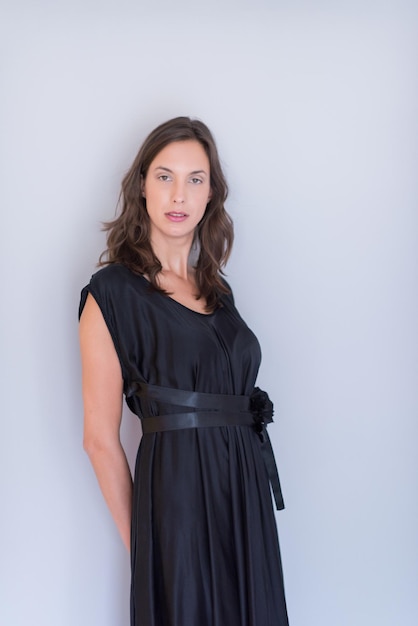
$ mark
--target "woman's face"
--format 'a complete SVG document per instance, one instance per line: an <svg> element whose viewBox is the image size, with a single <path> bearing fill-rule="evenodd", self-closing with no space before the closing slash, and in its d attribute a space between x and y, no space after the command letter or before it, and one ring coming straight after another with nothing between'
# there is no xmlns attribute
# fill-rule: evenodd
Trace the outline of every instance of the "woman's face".
<svg viewBox="0 0 418 626"><path fill-rule="evenodd" d="M156 237L192 239L197 225L203 217L208 203L211 197L209 160L203 147L198 141L192 140L171 143L161 150L151 163L142 186L142 190L151 224L151 237L154 241Z"/></svg>

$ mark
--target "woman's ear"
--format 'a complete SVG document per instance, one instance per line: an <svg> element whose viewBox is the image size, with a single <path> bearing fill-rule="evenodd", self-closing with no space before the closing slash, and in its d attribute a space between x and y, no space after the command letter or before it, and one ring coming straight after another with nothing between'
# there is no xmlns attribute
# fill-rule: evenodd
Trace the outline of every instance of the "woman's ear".
<svg viewBox="0 0 418 626"><path fill-rule="evenodd" d="M212 189L210 189L207 202L208 204L211 201L212 197Z"/></svg>
<svg viewBox="0 0 418 626"><path fill-rule="evenodd" d="M143 176L141 174L141 193L143 198L145 198L145 180Z"/></svg>

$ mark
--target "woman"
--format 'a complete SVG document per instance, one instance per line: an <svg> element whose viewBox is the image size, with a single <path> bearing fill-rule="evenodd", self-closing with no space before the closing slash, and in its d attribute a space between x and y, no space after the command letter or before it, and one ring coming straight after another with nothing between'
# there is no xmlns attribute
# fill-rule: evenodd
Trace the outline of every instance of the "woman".
<svg viewBox="0 0 418 626"><path fill-rule="evenodd" d="M278 540L270 491L270 481L278 508L283 508L279 483L264 423L271 421L272 407L267 395L254 387L260 360L259 344L237 312L229 287L220 274L229 255L233 238L232 223L224 208L227 188L212 135L204 123L181 116L162 124L147 137L122 185L120 216L108 225L108 248L103 266L82 291L80 328L85 414L84 443L108 505L126 548L131 551L132 573L131 598L131 626L286 626L287 618ZM131 410L141 418L143 431L135 469L134 486L119 436L123 393Z"/></svg>

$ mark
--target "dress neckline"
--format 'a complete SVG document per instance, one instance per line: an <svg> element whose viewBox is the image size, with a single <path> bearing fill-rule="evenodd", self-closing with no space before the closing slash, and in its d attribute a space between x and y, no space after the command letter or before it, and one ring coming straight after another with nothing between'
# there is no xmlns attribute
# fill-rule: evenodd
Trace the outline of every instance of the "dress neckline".
<svg viewBox="0 0 418 626"><path fill-rule="evenodd" d="M219 307L214 310L213 312L209 313L203 313L195 310L183 304L171 296L160 292L156 291L159 295L168 300L172 302L176 305L188 311L201 317L205 317L209 318L215 315ZM138 273L138 276L146 282L148 286L152 286L150 282L144 275Z"/></svg>

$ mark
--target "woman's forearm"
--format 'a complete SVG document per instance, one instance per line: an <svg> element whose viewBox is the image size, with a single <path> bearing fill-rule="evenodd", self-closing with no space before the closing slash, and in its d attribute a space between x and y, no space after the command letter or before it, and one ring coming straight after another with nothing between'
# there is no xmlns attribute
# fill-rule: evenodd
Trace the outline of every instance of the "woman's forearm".
<svg viewBox="0 0 418 626"><path fill-rule="evenodd" d="M123 541L128 551L130 551L130 536L132 505L132 479L126 456L122 447L119 442L109 445L90 444L86 442L85 447L97 477L100 487L109 509Z"/></svg>

